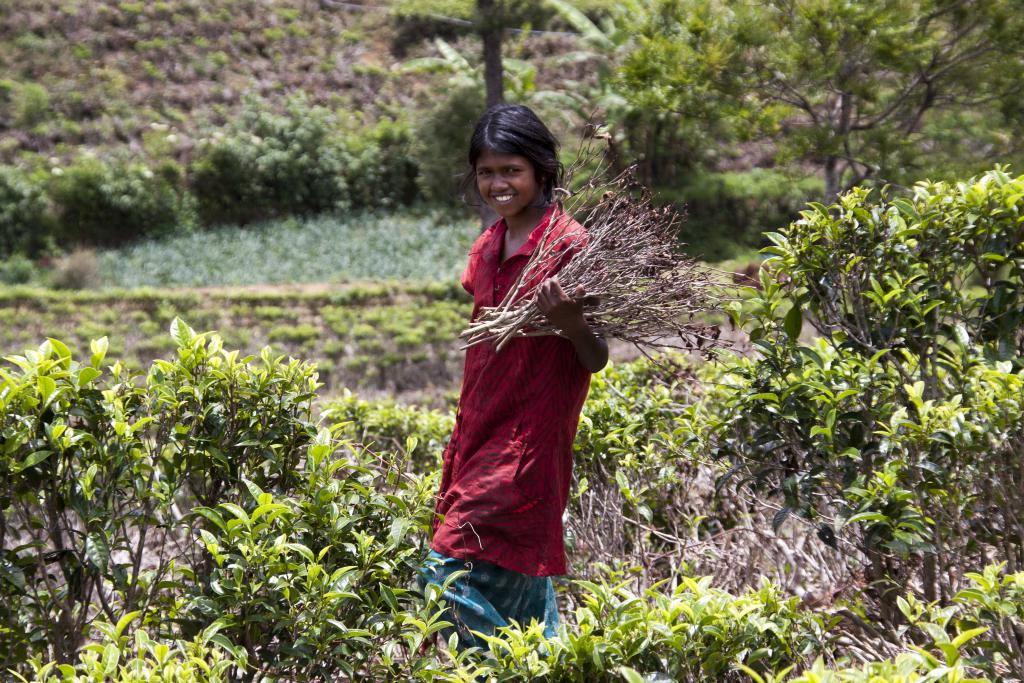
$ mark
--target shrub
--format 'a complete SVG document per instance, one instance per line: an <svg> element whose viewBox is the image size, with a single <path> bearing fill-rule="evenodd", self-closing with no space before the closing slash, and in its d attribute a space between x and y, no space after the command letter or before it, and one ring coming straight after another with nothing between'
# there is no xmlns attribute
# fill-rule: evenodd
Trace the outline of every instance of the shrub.
<svg viewBox="0 0 1024 683"><path fill-rule="evenodd" d="M407 154L412 134L407 125L384 119L368 130L344 131L338 116L326 108L308 106L302 98L291 101L285 114L278 115L267 111L260 102L251 102L242 119L226 133L215 136L205 144L190 170L191 187L198 200L199 215L205 224L244 223L276 216L305 215L372 206L392 206L412 202L418 194L415 184L417 170Z"/></svg>
<svg viewBox="0 0 1024 683"><path fill-rule="evenodd" d="M488 640L491 658L481 662L477 673L501 681L627 680L708 681L739 680L735 666L741 663L768 672L799 662L804 656L830 650L829 620L801 611L797 598L784 599L770 583L737 596L710 586L710 578L676 577L677 585L662 585L639 594L629 587L634 580L612 571L601 583L581 582L581 606L577 609L575 630L563 624L556 639L544 640L541 627L512 628Z"/></svg>
<svg viewBox="0 0 1024 683"><path fill-rule="evenodd" d="M5 261L0 261L0 283L13 285L26 284L30 282L37 274L37 269L32 260L20 254L14 254Z"/></svg>
<svg viewBox="0 0 1024 683"><path fill-rule="evenodd" d="M358 208L394 207L411 204L419 197L420 191L417 182L419 167L410 154L415 134L409 124L403 121L394 121L384 118L366 130L357 131L349 134L345 143L349 153L349 159L345 173L349 183L352 206Z"/></svg>
<svg viewBox="0 0 1024 683"><path fill-rule="evenodd" d="M555 639L545 640L538 625L515 625L487 641L489 652L439 655L423 645L445 625L434 588L422 599L411 590L414 569L423 555L438 475L417 475L416 464L431 468L432 442L451 429L451 416L346 398L328 410L329 426L311 421L311 407L319 384L312 365L263 353L242 359L215 335L197 334L176 318L170 326L177 353L172 359L155 361L144 378L106 359L106 339L93 342L89 359L77 360L65 345L54 339L8 360L0 376L0 597L0 665L41 681L154 680L158 677L183 681L354 679L440 681L690 680L701 681L779 680L813 655L836 662L838 616L812 613L768 582L730 593L681 571L651 586L645 569L597 570L595 580L570 582L568 599L575 605ZM946 602L925 602L911 596L894 600L904 620L894 638L914 641L913 651L857 669L816 665L797 680L897 680L900 672L925 679L1016 675L1024 620L1024 575L995 566L965 577L969 584ZM621 406L635 401L644 417L641 433L665 439L664 384L655 384L651 397L624 388L661 378L662 369L639 363L618 368L597 391L598 406L589 429L587 461L614 463L595 450L615 443L630 416L613 417ZM370 435L380 447L369 450L351 440L358 433ZM643 454L670 463L665 446ZM623 469L643 472L622 451ZM97 642L82 648L90 626Z"/></svg>
<svg viewBox="0 0 1024 683"><path fill-rule="evenodd" d="M57 261L50 279L52 286L58 289L86 289L98 287L101 282L98 259L94 250L90 249L79 248Z"/></svg>
<svg viewBox="0 0 1024 683"><path fill-rule="evenodd" d="M39 253L54 236L55 224L50 214L44 187L19 169L2 165L0 169L0 260L17 253L33 256Z"/></svg>
<svg viewBox="0 0 1024 683"><path fill-rule="evenodd" d="M688 246L688 251L707 260L718 261L732 257L745 248L766 246L764 233L788 225L810 198L824 195L823 183L817 178L797 176L777 170L756 168L748 171L719 173L695 171L677 188L663 188L657 194L662 201L671 201L685 206L686 218L680 225L680 237Z"/></svg>
<svg viewBox="0 0 1024 683"><path fill-rule="evenodd" d="M244 658L236 662L234 658L244 654L216 635L216 629L209 629L191 642L165 642L151 639L145 630L136 630L132 636L125 635L125 629L138 613L129 613L114 626L101 622L93 625L99 637L94 647L80 651L76 664L43 663L37 659L27 663L31 679L17 675L18 681L40 683L84 683L88 681L115 680L125 683L141 683L149 681L172 681L176 683L227 683L234 679L232 675L239 666L244 669Z"/></svg>
<svg viewBox="0 0 1024 683"><path fill-rule="evenodd" d="M47 119L50 115L50 99L47 90L41 85L34 83L20 83L8 80L0 80L0 124L12 128L32 129Z"/></svg>
<svg viewBox="0 0 1024 683"><path fill-rule="evenodd" d="M727 475L780 502L777 526L791 514L810 521L826 544L851 541L863 556L880 618L900 622L894 588L918 580L928 600L947 598L960 586L945 581L994 558L1022 568L1024 556L1014 521L1021 517L1019 446L1024 435L1021 400L1024 391L1022 282L1024 245L1019 230L1024 181L997 170L963 183L921 183L907 196L871 198L866 190L853 190L830 208L814 204L800 219L773 236L759 290L747 289L747 302L732 307L737 321L746 323L758 356L735 359L711 373L711 388L692 431L707 436L706 449L733 465ZM798 341L804 319L823 336L809 345Z"/></svg>
<svg viewBox="0 0 1024 683"><path fill-rule="evenodd" d="M88 362L75 361L67 347L55 339L10 360L16 370L0 374L0 511L4 521L0 562L0 630L17 639L2 652L1 667L21 666L32 654L72 662L90 623L102 619L114 624L134 612L138 620L118 629L126 636L143 626L158 639L208 637L238 648L235 658L274 676L314 677L326 671L379 672L381 678L402 679L414 663L399 659L398 644L426 638L427 624L402 610L413 601L406 591L422 551L422 535L429 525L436 478L410 476L402 460L357 449L309 420L312 398L318 385L312 365L273 357L266 348L258 359L223 350L218 336L197 335L177 318L170 328L178 348L176 361L157 360L143 380L117 363L105 365L106 339L94 342Z"/></svg>
<svg viewBox="0 0 1024 683"><path fill-rule="evenodd" d="M58 210L62 242L69 245L84 245L97 246L118 244L143 236L167 235L175 231L183 222L183 200L174 184L165 173L156 173L141 163L110 162L88 158L79 160L64 170L52 183L51 194Z"/></svg>
<svg viewBox="0 0 1024 683"><path fill-rule="evenodd" d="M408 456L411 464L419 471L430 472L438 467L442 453L454 426L454 419L451 415L421 408L402 405L390 400L367 401L359 398L346 390L342 398L333 401L324 408L323 417L337 424L341 435L379 451L402 452Z"/></svg>
<svg viewBox="0 0 1024 683"><path fill-rule="evenodd" d="M475 85L455 89L424 116L421 122L416 128L415 141L411 151L419 170L418 180L420 189L426 199L437 202L451 203L459 199L459 182L467 169L466 153L470 135L477 120L483 112L484 95L480 87Z"/></svg>

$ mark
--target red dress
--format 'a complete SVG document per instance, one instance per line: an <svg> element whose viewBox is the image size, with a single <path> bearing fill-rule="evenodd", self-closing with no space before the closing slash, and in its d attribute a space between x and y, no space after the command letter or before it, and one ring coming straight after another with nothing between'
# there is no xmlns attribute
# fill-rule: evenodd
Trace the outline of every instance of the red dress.
<svg viewBox="0 0 1024 683"><path fill-rule="evenodd" d="M442 479L437 501L432 548L454 558L484 560L513 571L536 576L563 575L566 571L562 517L568 500L572 466L572 448L581 409L589 389L590 372L580 363L570 340L554 336L513 339L497 354L493 344L481 343L467 350L462 388L454 431L444 455ZM560 223L547 237L571 254L573 237L586 237L582 226L551 207L520 250L502 264L500 260L506 225L501 219L481 235L471 249L462 284L474 298L473 320L482 307L499 303L517 279L553 215Z"/></svg>

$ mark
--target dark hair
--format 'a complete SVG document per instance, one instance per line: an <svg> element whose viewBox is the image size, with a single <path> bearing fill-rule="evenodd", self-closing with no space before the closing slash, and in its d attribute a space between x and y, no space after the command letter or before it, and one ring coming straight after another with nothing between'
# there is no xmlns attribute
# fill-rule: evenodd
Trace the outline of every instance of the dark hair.
<svg viewBox="0 0 1024 683"><path fill-rule="evenodd" d="M550 131L530 108L515 104L498 104L489 108L478 121L470 141L468 156L469 168L462 181L463 197L467 197L467 189L475 199L480 199L477 190L475 174L477 161L484 152L491 151L501 154L513 154L524 157L532 164L534 172L541 186L545 205L553 200L554 188L562 185L564 169L558 158L559 143Z"/></svg>

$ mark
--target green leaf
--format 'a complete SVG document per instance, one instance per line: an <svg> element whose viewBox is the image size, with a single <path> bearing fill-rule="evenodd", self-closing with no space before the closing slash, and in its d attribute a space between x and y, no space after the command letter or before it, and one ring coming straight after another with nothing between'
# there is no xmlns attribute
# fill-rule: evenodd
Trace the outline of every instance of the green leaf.
<svg viewBox="0 0 1024 683"><path fill-rule="evenodd" d="M765 683L764 678L753 669L743 663L737 662L736 667L741 670L757 683Z"/></svg>
<svg viewBox="0 0 1024 683"><path fill-rule="evenodd" d="M57 390L56 383L50 376L39 376L37 380L37 389L41 399L43 407L47 406Z"/></svg>
<svg viewBox="0 0 1024 683"><path fill-rule="evenodd" d="M28 456L16 467L16 471L20 472L33 466L47 459L53 452L52 450L39 450L32 453Z"/></svg>
<svg viewBox="0 0 1024 683"><path fill-rule="evenodd" d="M175 317L172 321L169 328L170 335L175 341L180 348L188 347L196 336L194 330L178 317Z"/></svg>
<svg viewBox="0 0 1024 683"><path fill-rule="evenodd" d="M69 360L72 354L66 345L62 342L54 338L47 338L47 340L56 353L59 358L63 361ZM65 367L66 367L66 364L61 364Z"/></svg>
<svg viewBox="0 0 1024 683"><path fill-rule="evenodd" d="M86 556L91 565L102 572L106 570L109 564L110 556L110 551L106 538L102 533L94 532L87 535L84 551Z"/></svg>
<svg viewBox="0 0 1024 683"><path fill-rule="evenodd" d="M854 514L845 522L846 525L854 523L876 521L885 521L889 519L886 515L878 512L873 512L867 511Z"/></svg>
<svg viewBox="0 0 1024 683"><path fill-rule="evenodd" d="M988 627L978 627L962 632L950 642L954 647L958 649L962 648L966 643L978 636L988 631Z"/></svg>
<svg viewBox="0 0 1024 683"><path fill-rule="evenodd" d="M89 366L85 366L80 369L76 381L77 386L81 389L85 387L102 374L102 372L96 368Z"/></svg>
<svg viewBox="0 0 1024 683"><path fill-rule="evenodd" d="M121 653L118 647L112 643L111 643L106 646L103 653L104 671L105 675L110 676L116 671L120 656Z"/></svg>
<svg viewBox="0 0 1024 683"><path fill-rule="evenodd" d="M280 503L267 503L257 507L252 513L251 519L254 523L263 515L276 510L286 510L289 508L285 505Z"/></svg>
<svg viewBox="0 0 1024 683"><path fill-rule="evenodd" d="M785 317L783 325L786 333L793 342L797 340L802 329L803 320L801 308L798 303L794 303Z"/></svg>
<svg viewBox="0 0 1024 683"><path fill-rule="evenodd" d="M214 510L206 507L197 507L192 511L205 518L211 522L223 532L226 532L226 525L222 516Z"/></svg>
<svg viewBox="0 0 1024 683"><path fill-rule="evenodd" d="M224 508L234 516L243 522L247 527L251 526L251 521L248 514L239 506L233 503L221 503L220 507Z"/></svg>
<svg viewBox="0 0 1024 683"><path fill-rule="evenodd" d="M115 638L120 638L129 624L141 614L140 610L133 611L126 614L120 618L115 627Z"/></svg>
<svg viewBox="0 0 1024 683"><path fill-rule="evenodd" d="M644 679L642 675L634 669L627 666L623 665L618 668L619 674L629 683L644 683Z"/></svg>
<svg viewBox="0 0 1024 683"><path fill-rule="evenodd" d="M97 369L104 359L108 350L108 338L104 336L90 342L91 354L90 364Z"/></svg>
<svg viewBox="0 0 1024 683"><path fill-rule="evenodd" d="M286 543L285 547L298 553L309 562L314 562L314 553L306 546L299 543Z"/></svg>
<svg viewBox="0 0 1024 683"><path fill-rule="evenodd" d="M243 477L242 481L249 491L253 499L258 502L260 498L265 492L254 482L248 479Z"/></svg>

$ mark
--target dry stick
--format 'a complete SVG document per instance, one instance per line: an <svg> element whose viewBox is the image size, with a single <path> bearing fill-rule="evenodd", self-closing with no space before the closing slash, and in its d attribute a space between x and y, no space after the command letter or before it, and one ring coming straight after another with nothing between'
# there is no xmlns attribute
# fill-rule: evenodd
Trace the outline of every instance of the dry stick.
<svg viewBox="0 0 1024 683"><path fill-rule="evenodd" d="M546 225L538 245L514 285L498 305L484 309L462 334L466 347L486 342L493 343L499 351L514 338L562 334L539 311L533 289L539 279L552 271L566 253L574 254L558 272L559 283L569 292L581 287L586 293L583 313L595 334L624 340L640 346L693 346L706 350L718 340L709 326L693 323L694 317L711 309L714 298L711 293L720 283L713 270L679 254L677 236L678 214L652 206L650 193L634 181L634 167L611 178L605 159L586 147L570 172L574 173L598 160L598 167L581 190L568 196L559 214ZM573 214L586 226L587 234L566 234L564 229ZM666 344L668 336L678 334L682 344Z"/></svg>

